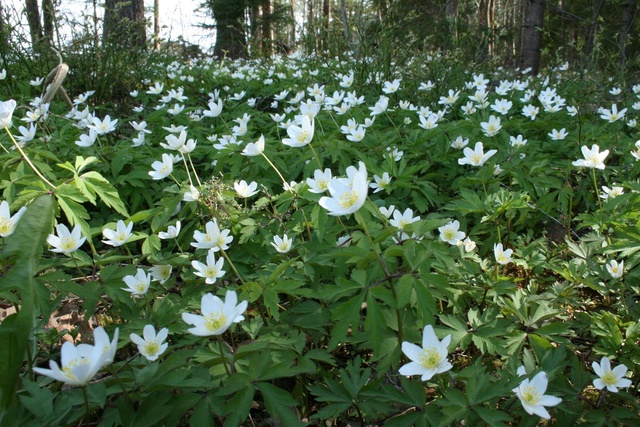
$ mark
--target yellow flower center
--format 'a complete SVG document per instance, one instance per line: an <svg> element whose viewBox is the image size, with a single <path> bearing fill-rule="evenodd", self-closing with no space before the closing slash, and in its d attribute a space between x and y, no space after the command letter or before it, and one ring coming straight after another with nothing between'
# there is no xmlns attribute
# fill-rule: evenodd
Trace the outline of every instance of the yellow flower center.
<svg viewBox="0 0 640 427"><path fill-rule="evenodd" d="M448 228L447 230L446 228L443 234L445 238L445 240L451 240L455 238L455 231L452 229Z"/></svg>
<svg viewBox="0 0 640 427"><path fill-rule="evenodd" d="M137 293L146 293L146 283L141 281L135 283L134 287Z"/></svg>
<svg viewBox="0 0 640 427"><path fill-rule="evenodd" d="M606 386L614 386L618 381L618 379L616 375L611 371L604 373L601 378L603 382Z"/></svg>
<svg viewBox="0 0 640 427"><path fill-rule="evenodd" d="M419 362L424 368L428 369L432 369L436 367L441 363L442 359L439 353L436 348L432 347L428 348L424 348L419 357Z"/></svg>
<svg viewBox="0 0 640 427"><path fill-rule="evenodd" d="M216 312L204 317L205 321L205 326L209 331L214 332L218 330L227 323L226 316L220 312Z"/></svg>
<svg viewBox="0 0 640 427"><path fill-rule="evenodd" d="M339 197L339 202L338 202L341 207L345 209L352 207L358 200L358 194L354 191L347 191Z"/></svg>
<svg viewBox="0 0 640 427"><path fill-rule="evenodd" d="M147 355L152 356L157 354L159 350L159 345L154 341L150 342L146 342L144 346L144 351Z"/></svg>
<svg viewBox="0 0 640 427"><path fill-rule="evenodd" d="M60 238L61 242L60 246L62 250L66 252L73 251L75 248L76 244L76 240L72 237L62 237L64 238Z"/></svg>
<svg viewBox="0 0 640 427"><path fill-rule="evenodd" d="M13 221L10 220L12 219L6 218L0 218L0 235L5 235L10 234L13 230L14 226Z"/></svg>
<svg viewBox="0 0 640 427"><path fill-rule="evenodd" d="M522 401L529 405L533 406L537 406L542 396L536 387L530 385L526 387L522 393Z"/></svg>
<svg viewBox="0 0 640 427"><path fill-rule="evenodd" d="M481 162L483 155L478 153L475 153L470 156L470 159L473 165L479 165Z"/></svg>
<svg viewBox="0 0 640 427"><path fill-rule="evenodd" d="M301 130L298 134L296 138L296 140L300 143L304 143L308 137L309 136L309 132L305 130Z"/></svg>

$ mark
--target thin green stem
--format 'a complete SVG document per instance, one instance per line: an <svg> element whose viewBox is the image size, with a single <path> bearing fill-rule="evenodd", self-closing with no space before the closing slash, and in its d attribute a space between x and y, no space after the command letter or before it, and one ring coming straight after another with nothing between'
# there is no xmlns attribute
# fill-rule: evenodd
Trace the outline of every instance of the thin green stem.
<svg viewBox="0 0 640 427"><path fill-rule="evenodd" d="M603 208L602 201L599 195L599 193L596 176L595 168L592 168L592 175L595 192L596 200L597 198L600 210L604 209Z"/></svg>
<svg viewBox="0 0 640 427"><path fill-rule="evenodd" d="M235 266L229 257L223 249L220 249L220 251L231 267L234 272L236 276L240 281L243 286L245 286L245 283Z"/></svg>
<svg viewBox="0 0 640 427"><path fill-rule="evenodd" d="M221 336L219 334L217 337L219 346L220 356L227 376L231 376L229 368L227 364L226 357L224 353L224 349Z"/></svg>
<svg viewBox="0 0 640 427"><path fill-rule="evenodd" d="M189 153L187 153L188 159L194 174L199 186L202 186L201 181L200 183L199 177L197 173L191 158Z"/></svg>
<svg viewBox="0 0 640 427"><path fill-rule="evenodd" d="M284 178L280 172L277 168L271 161L264 153L261 153L262 156L266 159L269 164L276 172L284 184L287 184L287 182Z"/></svg>
<svg viewBox="0 0 640 427"><path fill-rule="evenodd" d="M181 155L188 177L189 182L192 187L193 185L193 183L190 172L189 173L189 168L184 155Z"/></svg>
<svg viewBox="0 0 640 427"><path fill-rule="evenodd" d="M310 142L309 147L310 147L313 154L315 158L318 163L320 169L322 169L322 164L312 144Z"/></svg>
<svg viewBox="0 0 640 427"><path fill-rule="evenodd" d="M85 418L87 421L90 415L90 410L89 405L87 392L86 390L87 386L86 385L82 387L82 390L83 396L85 411Z"/></svg>
<svg viewBox="0 0 640 427"><path fill-rule="evenodd" d="M49 186L54 190L56 189L56 186L46 179L35 166L30 160L26 154L22 149L15 139L10 131L6 125L5 130L9 136L14 145L19 152L23 158L38 177L41 179Z"/></svg>

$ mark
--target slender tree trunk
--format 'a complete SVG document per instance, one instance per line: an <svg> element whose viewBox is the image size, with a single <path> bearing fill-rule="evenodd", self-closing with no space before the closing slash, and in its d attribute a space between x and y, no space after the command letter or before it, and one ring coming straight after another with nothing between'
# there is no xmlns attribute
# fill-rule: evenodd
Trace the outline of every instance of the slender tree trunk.
<svg viewBox="0 0 640 427"><path fill-rule="evenodd" d="M323 50L327 50L329 47L330 25L331 11L331 0L323 0L323 25L322 33L323 31L322 40L323 45L322 48Z"/></svg>
<svg viewBox="0 0 640 427"><path fill-rule="evenodd" d="M598 21L600 14L606 0L601 0L596 10L594 15L593 20L589 28L587 39L584 49L583 53L586 58L592 53L593 48L595 44L595 38L597 29Z"/></svg>
<svg viewBox="0 0 640 427"><path fill-rule="evenodd" d="M341 16L343 24L343 29L345 40L345 46L349 46L350 42L349 27L346 6L346 0L340 0L341 14Z"/></svg>
<svg viewBox="0 0 640 427"><path fill-rule="evenodd" d="M37 0L25 0L27 19L29 27L32 45L35 49L40 42L42 36L42 29L41 25L40 14Z"/></svg>
<svg viewBox="0 0 640 427"><path fill-rule="evenodd" d="M154 46L155 50L159 50L160 48L160 17L159 0L154 0Z"/></svg>
<svg viewBox="0 0 640 427"><path fill-rule="evenodd" d="M209 0L208 4L216 22L216 30L217 34L214 55L220 58L227 57L234 59L246 57L247 52L246 47L246 36L242 24L244 21L244 16L245 2L241 0Z"/></svg>
<svg viewBox="0 0 640 427"><path fill-rule="evenodd" d="M121 46L142 47L146 44L146 25L144 15L144 0L105 0L105 9L103 35L103 42L110 43Z"/></svg>
<svg viewBox="0 0 640 427"><path fill-rule="evenodd" d="M542 42L542 34L545 4L544 0L527 0L524 19L524 23L522 31L521 69L531 68L531 71L534 75L538 73L540 64L540 54Z"/></svg>
<svg viewBox="0 0 640 427"><path fill-rule="evenodd" d="M295 46L296 42L296 31L295 10L295 0L290 0L290 9L291 15L290 17L291 19L289 31L289 41L291 47Z"/></svg>
<svg viewBox="0 0 640 427"><path fill-rule="evenodd" d="M262 9L262 41L263 47L262 51L264 55L268 57L272 55L273 49L274 34L273 31L273 13L272 4L271 0L263 0Z"/></svg>
<svg viewBox="0 0 640 427"><path fill-rule="evenodd" d="M42 8L44 37L48 43L53 44L54 39L55 19L55 12L54 5L52 0L42 0Z"/></svg>
<svg viewBox="0 0 640 427"><path fill-rule="evenodd" d="M633 24L635 13L636 4L636 0L625 0L623 4L623 10L620 29L620 33L619 42L620 46L619 57L619 64L625 64L627 57L627 43L631 29Z"/></svg>

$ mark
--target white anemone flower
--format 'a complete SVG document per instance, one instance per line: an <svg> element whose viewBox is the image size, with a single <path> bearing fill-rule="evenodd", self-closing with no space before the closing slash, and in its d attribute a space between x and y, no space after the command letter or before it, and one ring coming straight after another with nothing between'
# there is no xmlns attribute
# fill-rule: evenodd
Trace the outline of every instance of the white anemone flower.
<svg viewBox="0 0 640 427"><path fill-rule="evenodd" d="M572 162L572 165L579 167L594 168L602 170L606 168L604 162L609 153L609 150L605 150L601 153L598 144L593 144L590 150L587 146L582 146L581 149L584 159L580 159L576 161Z"/></svg>
<svg viewBox="0 0 640 427"><path fill-rule="evenodd" d="M610 360L606 357L602 357L600 364L594 361L592 367L598 378L593 381L593 384L599 391L606 387L609 392L617 393L619 388L625 388L631 386L632 382L629 378L624 378L628 369L624 364L619 365L611 370Z"/></svg>
<svg viewBox="0 0 640 427"><path fill-rule="evenodd" d="M287 253L291 250L293 239L284 234L282 238L279 236L275 235L271 244L279 253Z"/></svg>
<svg viewBox="0 0 640 427"><path fill-rule="evenodd" d="M421 375L421 381L429 381L434 375L448 371L453 367L447 358L448 352L447 348L451 340L451 335L447 335L441 342L436 335L432 325L426 325L423 334L422 347L409 342L402 342L402 352L412 361L404 365L399 369L399 373L404 376Z"/></svg>
<svg viewBox="0 0 640 427"><path fill-rule="evenodd" d="M168 347L168 343L164 343L164 341L168 335L168 328L162 328L157 334L153 325L147 324L143 329L143 338L134 333L130 333L130 338L133 343L137 345L140 354L150 361L155 361Z"/></svg>
<svg viewBox="0 0 640 427"><path fill-rule="evenodd" d="M47 243L53 247L50 251L60 253L69 254L76 251L85 241L86 237L82 236L79 224L75 225L72 231L70 231L65 224L59 224L55 226L57 234L50 234L47 238Z"/></svg>
<svg viewBox="0 0 640 427"><path fill-rule="evenodd" d="M443 226L438 228L440 235L441 240L455 246L459 244L466 236L465 232L459 231L460 224L459 221L455 220L448 223Z"/></svg>
<svg viewBox="0 0 640 427"><path fill-rule="evenodd" d="M550 407L555 406L562 402L561 398L545 394L548 384L548 379L545 372L540 372L532 378L534 379L524 379L517 388L512 390L520 400L525 411L531 415L537 415L545 419L550 419L550 415L545 407L548 406Z"/></svg>
<svg viewBox="0 0 640 427"><path fill-rule="evenodd" d="M103 230L103 236L108 240L103 240L103 243L116 247L124 244L131 238L132 234L133 222L129 222L126 226L123 220L119 220L116 225L116 230L107 229Z"/></svg>
<svg viewBox="0 0 640 427"><path fill-rule="evenodd" d="M210 284L215 283L217 279L223 277L226 271L222 270L224 263L224 258L219 258L216 262L215 255L215 251L209 249L206 260L206 264L202 263L198 261L192 261L192 267L196 270L195 274L200 277L205 278L205 283Z"/></svg>
<svg viewBox="0 0 640 427"><path fill-rule="evenodd" d="M319 201L320 206L326 209L331 216L339 216L353 213L361 208L366 200L368 189L367 172L365 164L359 161L359 169L353 174L352 179L344 178L332 179L327 186L331 197L324 196Z"/></svg>
<svg viewBox="0 0 640 427"><path fill-rule="evenodd" d="M257 188L258 183L254 181L248 184L244 179L240 181L234 181L234 188L239 196L243 198L248 198L258 193Z"/></svg>
<svg viewBox="0 0 640 427"><path fill-rule="evenodd" d="M0 204L0 237L7 237L13 234L16 226L18 222L23 215L26 211L27 207L22 207L11 217L9 206L9 202L3 200Z"/></svg>
<svg viewBox="0 0 640 427"><path fill-rule="evenodd" d="M122 289L129 292L133 295L138 296L145 295L148 291L150 285L151 279L151 273L146 273L142 268L138 268L135 275L128 275L123 277L123 280L127 287Z"/></svg>
<svg viewBox="0 0 640 427"><path fill-rule="evenodd" d="M468 165L479 167L483 165L490 158L497 153L497 149L490 150L486 153L484 153L484 148L482 142L476 142L474 149L472 149L469 147L464 148L463 153L466 156L457 160L460 165L470 164Z"/></svg>
<svg viewBox="0 0 640 427"><path fill-rule="evenodd" d="M201 301L201 311L202 315L198 315L190 313L182 313L182 320L193 327L187 330L192 334L198 336L204 336L221 335L234 323L241 322L244 318L243 313L246 311L248 304L247 300L237 304L238 299L235 291L227 290L224 302L218 297L210 293L203 295Z"/></svg>

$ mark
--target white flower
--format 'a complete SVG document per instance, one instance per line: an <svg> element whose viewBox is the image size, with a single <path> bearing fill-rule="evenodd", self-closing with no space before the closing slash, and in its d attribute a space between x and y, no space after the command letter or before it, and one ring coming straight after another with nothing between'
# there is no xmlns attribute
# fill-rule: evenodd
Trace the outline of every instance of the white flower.
<svg viewBox="0 0 640 427"><path fill-rule="evenodd" d="M16 106L16 101L12 99L11 100L0 102L0 128L8 127L11 125L12 117L14 111Z"/></svg>
<svg viewBox="0 0 640 427"><path fill-rule="evenodd" d="M214 118L218 116L219 116L222 111L223 107L222 99L218 99L217 102L216 102L212 100L208 103L209 110L205 110L202 114L206 117L210 117Z"/></svg>
<svg viewBox="0 0 640 427"><path fill-rule="evenodd" d="M198 315L190 313L182 313L182 317L183 321L194 326L187 331L192 334L198 336L222 335L233 323L237 323L245 319L243 314L246 310L248 302L244 301L237 305L237 295L235 291L227 290L224 302L218 297L210 293L205 294L202 298L201 303L201 309L202 315Z"/></svg>
<svg viewBox="0 0 640 427"><path fill-rule="evenodd" d="M89 129L89 133L88 135L84 134L80 135L79 140L75 141L75 144L79 146L84 148L92 146L96 141L98 135L96 131L93 129Z"/></svg>
<svg viewBox="0 0 640 427"><path fill-rule="evenodd" d="M459 136L451 143L451 147L457 149L461 149L467 146L469 142L468 138L463 139L463 136Z"/></svg>
<svg viewBox="0 0 640 427"><path fill-rule="evenodd" d="M23 147L25 143L32 141L35 137L35 134L37 130L37 126L31 123L28 128L23 126L19 126L18 130L22 136L17 136L16 139L20 142L20 146Z"/></svg>
<svg viewBox="0 0 640 427"><path fill-rule="evenodd" d="M314 170L314 178L307 178L306 182L309 187L310 192L319 194L324 192L328 189L328 185L332 178L332 174L330 168L325 168L324 172L320 169Z"/></svg>
<svg viewBox="0 0 640 427"><path fill-rule="evenodd" d="M135 275L128 275L123 277L123 280L127 287L122 289L129 292L133 295L145 295L149 288L151 280L151 274L147 274L142 268L138 268Z"/></svg>
<svg viewBox="0 0 640 427"><path fill-rule="evenodd" d="M609 273L612 277L612 278L617 279L622 277L624 272L624 260L619 263L615 260L611 260L607 265L606 263L606 268Z"/></svg>
<svg viewBox="0 0 640 427"><path fill-rule="evenodd" d="M191 202L196 201L199 199L200 193L196 187L192 185L191 184L189 190L184 193L183 197L183 201L187 202Z"/></svg>
<svg viewBox="0 0 640 427"><path fill-rule="evenodd" d="M402 342L402 352L412 361L404 365L399 369L399 373L404 376L421 375L421 381L429 381L434 375L448 371L453 367L447 358L448 352L447 348L451 340L451 335L447 335L441 342L437 337L431 325L426 325L423 334L422 347L416 345L408 342Z"/></svg>
<svg viewBox="0 0 640 427"><path fill-rule="evenodd" d="M131 341L138 346L139 353L150 361L154 361L168 348L168 343L162 343L168 336L168 328L162 328L157 334L153 325L148 324L143 329L143 338L136 334L132 333L130 335Z"/></svg>
<svg viewBox="0 0 640 427"><path fill-rule="evenodd" d="M469 165L480 167L491 157L498 152L496 150L489 150L485 155L483 144L480 142L476 142L474 150L468 147L464 148L463 153L465 157L457 160L460 165L470 164Z"/></svg>
<svg viewBox="0 0 640 427"><path fill-rule="evenodd" d="M382 114L387 110L389 100L387 96L381 95L374 107L368 107L371 111L370 116L374 116Z"/></svg>
<svg viewBox="0 0 640 427"><path fill-rule="evenodd" d="M369 187L373 189L374 189L374 193L380 192L381 191L387 188L391 181L391 178L388 172L384 172L381 177L377 175L374 174L374 178L373 176L375 182L370 184Z"/></svg>
<svg viewBox="0 0 640 427"><path fill-rule="evenodd" d="M288 238L285 233L282 238L276 235L273 238L273 242L270 244L280 253L288 253L291 249L293 241L293 238Z"/></svg>
<svg viewBox="0 0 640 427"><path fill-rule="evenodd" d="M394 205L390 205L388 208L384 206L379 207L379 212L387 218L390 218L393 213L395 209L395 207Z"/></svg>
<svg viewBox="0 0 640 427"><path fill-rule="evenodd" d="M329 215L338 216L353 213L360 209L366 200L368 189L367 172L365 164L359 161L359 168L350 181L344 178L332 179L327 186L331 197L324 196L319 201L320 206L328 210Z"/></svg>
<svg viewBox="0 0 640 427"><path fill-rule="evenodd" d="M522 114L526 117L530 118L533 121L539 113L539 108L530 104L525 106L522 109Z"/></svg>
<svg viewBox="0 0 640 427"><path fill-rule="evenodd" d="M625 193L623 187L617 186L613 186L610 190L610 188L606 186L602 186L603 191L604 193L600 195L601 198L605 200L612 199L621 195Z"/></svg>
<svg viewBox="0 0 640 427"><path fill-rule="evenodd" d="M563 140L568 136L568 132L563 128L558 131L557 129L552 129L552 131L547 135L553 140Z"/></svg>
<svg viewBox="0 0 640 427"><path fill-rule="evenodd" d="M173 171L173 156L164 152L162 155L162 161L154 161L151 166L152 166L153 170L147 173L155 180L160 180L165 178L170 175Z"/></svg>
<svg viewBox="0 0 640 427"><path fill-rule="evenodd" d="M400 85L401 79L396 79L392 82L388 81L384 82L382 90L385 94L390 94L394 93L398 90Z"/></svg>
<svg viewBox="0 0 640 427"><path fill-rule="evenodd" d="M7 201L2 201L0 204L0 237L7 237L13 234L16 226L18 222L23 215L26 211L27 207L22 207L12 216L10 215L9 204Z"/></svg>
<svg viewBox="0 0 640 427"><path fill-rule="evenodd" d="M483 132L485 136L490 137L496 135L501 129L500 118L492 115L489 118L488 122L483 122L480 124Z"/></svg>
<svg viewBox="0 0 640 427"><path fill-rule="evenodd" d="M255 156L260 155L264 152L265 146L265 140L262 134L259 139L254 143L248 143L244 149L241 154L247 156Z"/></svg>
<svg viewBox="0 0 640 427"><path fill-rule="evenodd" d="M106 115L102 121L97 117L93 117L92 122L88 127L96 132L97 135L101 135L109 133L115 130L115 126L119 120L117 119L111 120L109 115Z"/></svg>
<svg viewBox="0 0 640 427"><path fill-rule="evenodd" d="M576 161L572 162L573 165L579 167L595 168L600 169L605 169L604 159L609 155L609 150L602 151L601 153L598 145L594 144L590 150L587 146L582 146L581 149L584 159L580 159Z"/></svg>
<svg viewBox="0 0 640 427"><path fill-rule="evenodd" d="M600 110L600 116L603 120L607 120L610 124L624 118L627 111L627 109L625 108L618 112L616 104L612 104L611 110L603 109Z"/></svg>
<svg viewBox="0 0 640 427"><path fill-rule="evenodd" d="M474 250L476 247L476 243L468 237L462 242L466 252L470 252Z"/></svg>
<svg viewBox="0 0 640 427"><path fill-rule="evenodd" d="M47 243L53 247L51 250L52 252L68 254L77 250L85 241L86 237L82 236L79 224L76 224L71 232L69 230L64 224L59 224L55 226L57 235L51 234L47 236Z"/></svg>
<svg viewBox="0 0 640 427"><path fill-rule="evenodd" d="M151 267L148 271L152 277L152 281L158 281L159 283L163 283L168 280L171 274L172 270L172 265L157 265Z"/></svg>
<svg viewBox="0 0 640 427"><path fill-rule="evenodd" d="M593 381L593 384L599 391L606 387L608 391L615 393L619 392L618 388L625 388L631 386L632 382L630 379L624 377L627 371L627 367L623 364L619 365L612 370L611 367L610 360L606 357L602 357L600 364L594 361L592 367L598 378Z"/></svg>
<svg viewBox="0 0 640 427"><path fill-rule="evenodd" d="M244 198L248 198L258 193L257 188L257 182L252 182L249 184L244 180L238 181L234 181L234 188L240 197Z"/></svg>
<svg viewBox="0 0 640 427"><path fill-rule="evenodd" d="M293 147L302 147L308 145L311 141L314 135L314 123L313 119L310 119L308 115L303 115L301 121L301 125L292 125L287 128L287 133L289 137L282 140L283 144Z"/></svg>
<svg viewBox="0 0 640 427"><path fill-rule="evenodd" d="M413 216L413 209L408 208L402 213L398 210L393 210L393 219L389 221L391 225L397 228L402 231L408 225L420 220L420 216Z"/></svg>
<svg viewBox="0 0 640 427"><path fill-rule="evenodd" d="M504 250L502 243L497 243L499 244L494 244L494 254L496 261L500 264L505 265L511 262L511 257L514 251L511 249Z"/></svg>
<svg viewBox="0 0 640 427"><path fill-rule="evenodd" d="M233 236L229 236L230 231L226 229L221 231L217 223L217 218L212 221L209 221L205 226L206 232L204 233L197 230L195 231L193 236L196 241L191 243L191 246L202 249L211 249L215 252L221 249L224 250L228 249L228 244L233 241Z"/></svg>
<svg viewBox="0 0 640 427"><path fill-rule="evenodd" d="M532 378L534 379L524 379L517 388L512 390L520 400L525 411L531 415L535 414L545 419L550 419L550 415L544 406L555 406L562 402L561 398L545 394L548 384L548 379L545 372L540 372Z"/></svg>
<svg viewBox="0 0 640 427"><path fill-rule="evenodd" d="M35 367L33 369L36 373L47 376L70 385L83 386L89 383L101 368L111 363L114 357L117 346L117 342L120 330L116 328L113 341L110 342L107 334L101 326L94 330L94 345L84 344L80 344L76 347L72 342L67 341L62 345L61 352L61 367L54 361L49 362L50 369Z"/></svg>
<svg viewBox="0 0 640 427"><path fill-rule="evenodd" d="M161 239L172 239L177 238L180 232L181 228L181 222L177 220L175 226L169 226L166 232L159 232L157 236Z"/></svg>
<svg viewBox="0 0 640 427"><path fill-rule="evenodd" d="M224 263L224 258L219 258L216 262L215 255L215 251L211 249L208 252L206 260L206 264L196 261L192 261L192 266L196 271L195 273L197 276L205 278L205 282L208 284L212 284L216 282L216 280L224 275L226 271L222 270Z"/></svg>
<svg viewBox="0 0 640 427"><path fill-rule="evenodd" d="M132 235L133 222L129 222L126 226L123 220L119 220L116 225L116 230L107 229L103 230L103 236L108 240L103 240L103 243L108 244L114 246L120 246L127 242Z"/></svg>
<svg viewBox="0 0 640 427"><path fill-rule="evenodd" d="M528 141L527 139L523 139L523 137L520 133L517 137L510 136L510 142L511 146L515 147L519 147L524 146L527 142Z"/></svg>
<svg viewBox="0 0 640 427"><path fill-rule="evenodd" d="M457 245L465 238L466 234L459 230L460 225L459 221L455 220L438 228L440 235L441 240L448 243L452 245Z"/></svg>

